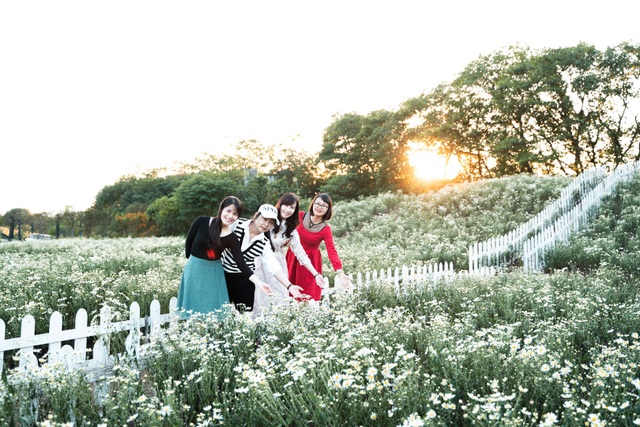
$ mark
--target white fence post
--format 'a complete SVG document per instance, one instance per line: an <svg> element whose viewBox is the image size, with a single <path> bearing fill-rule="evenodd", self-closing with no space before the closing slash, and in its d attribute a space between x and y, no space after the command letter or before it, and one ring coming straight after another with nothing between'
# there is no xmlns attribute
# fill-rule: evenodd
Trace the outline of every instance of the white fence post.
<svg viewBox="0 0 640 427"><path fill-rule="evenodd" d="M6 328L5 323L1 318L0 320L0 343L4 341L5 339L5 334ZM4 369L4 350L0 350L0 378L2 374Z"/></svg>
<svg viewBox="0 0 640 427"><path fill-rule="evenodd" d="M76 357L76 365L80 364L85 362L87 355L87 337L86 336L82 337L74 338L74 346ZM76 313L75 322L75 326L74 324L76 330L83 330L88 328L88 315L86 310L83 308Z"/></svg>
<svg viewBox="0 0 640 427"><path fill-rule="evenodd" d="M19 368L23 370L27 370L35 366L37 366L38 362L36 357L34 354L34 349L33 345L23 347L20 351L19 362ZM27 340L35 335L35 320L32 315L28 315L23 318L21 325L21 338L26 338Z"/></svg>
<svg viewBox="0 0 640 427"><path fill-rule="evenodd" d="M603 168L598 167L587 170L578 176L566 187L561 192L560 197L546 207L536 216L507 234L470 245L468 252L470 273L483 270L484 267L500 267L521 257L525 272L541 271L544 267L545 252L559 242L568 240L571 233L580 230L589 220L604 197L612 192L616 184L631 177L637 171L640 162L624 164L607 174ZM577 193L581 200L574 199Z"/></svg>
<svg viewBox="0 0 640 427"><path fill-rule="evenodd" d="M129 334L125 340L125 348L128 355L135 360L139 362L140 356L140 308L138 302L133 302L131 305L129 310L131 326L129 330Z"/></svg>
<svg viewBox="0 0 640 427"><path fill-rule="evenodd" d="M110 338L113 333L124 331L129 332L125 342L126 353L137 360L141 359L140 328L145 326L145 322L140 320L140 306L135 302L131 304L129 320L121 322L112 322L112 311L107 305L103 306L100 312L99 326L88 326L88 317L85 309L81 309L76 313L74 329L64 330L62 315L58 312L54 312L49 319L49 331L35 336L35 319L31 314L22 318L20 337L6 339L6 323L0 318L0 356L2 360L0 367L0 374L4 371L4 356L6 352L16 350L19 357L18 369L27 370L40 368L35 352L35 348L48 347L43 359L48 364L62 363L69 369L85 369L99 373L113 364L114 358L110 353ZM175 311L178 298L172 297L169 304L169 313L160 315L160 303L155 299L150 306L150 335L161 334L163 324L177 322L178 318ZM87 337L97 337L91 353L87 359ZM67 341L73 341L73 346L61 344Z"/></svg>

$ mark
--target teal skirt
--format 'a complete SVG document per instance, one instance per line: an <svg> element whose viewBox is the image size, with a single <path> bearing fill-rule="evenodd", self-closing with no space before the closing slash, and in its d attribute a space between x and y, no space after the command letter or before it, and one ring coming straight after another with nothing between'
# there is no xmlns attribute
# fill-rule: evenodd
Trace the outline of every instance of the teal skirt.
<svg viewBox="0 0 640 427"><path fill-rule="evenodd" d="M181 310L180 317L184 319L188 318L191 314L200 313L208 313L217 311L221 317L224 304L229 304L229 298L221 260L212 261L190 256L186 263L184 268L178 293L177 309Z"/></svg>

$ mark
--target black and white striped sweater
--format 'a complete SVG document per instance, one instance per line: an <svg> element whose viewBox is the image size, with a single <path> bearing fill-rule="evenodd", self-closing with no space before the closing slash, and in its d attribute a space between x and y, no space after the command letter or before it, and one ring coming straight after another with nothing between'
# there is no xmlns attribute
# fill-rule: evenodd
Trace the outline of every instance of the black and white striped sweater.
<svg viewBox="0 0 640 427"><path fill-rule="evenodd" d="M273 254L268 237L263 233L261 233L251 241L250 240L248 227L251 221L250 219L240 218L237 223L233 232L237 235L240 241L243 257L245 262L252 271L255 271L255 259L262 256L267 269L271 274L275 274L280 268ZM231 251L225 250L222 255L222 260L224 271L228 273L238 274L243 272L238 267L236 262L233 257Z"/></svg>

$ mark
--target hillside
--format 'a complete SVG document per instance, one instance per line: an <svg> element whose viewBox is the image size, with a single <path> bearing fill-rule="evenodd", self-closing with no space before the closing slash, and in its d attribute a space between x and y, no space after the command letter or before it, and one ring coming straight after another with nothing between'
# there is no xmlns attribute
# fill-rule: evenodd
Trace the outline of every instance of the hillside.
<svg viewBox="0 0 640 427"><path fill-rule="evenodd" d="M453 262L456 269L466 269L468 265L468 247L474 242L509 232L538 213L550 202L557 198L562 190L573 179L567 177L518 175L510 177L449 186L434 192L420 195L385 194L337 205L334 218L331 222L346 271L363 271L424 262Z"/></svg>
<svg viewBox="0 0 640 427"><path fill-rule="evenodd" d="M555 274L529 274L516 270L483 276L457 275L448 278L407 280L398 285L379 279L367 280L351 292L336 292L319 304L284 304L268 317L255 319L235 312L222 320L210 315L176 323L144 345L142 370L138 358L116 360L107 387L94 387L80 373L41 369L41 375L24 376L22 369L7 369L6 380L0 382L0 425L15 425L19 418L26 425L72 425L82 417L82 425L196 425L308 426L313 425L411 426L640 425L640 295L638 291L640 212L640 178L619 185L613 195L603 200L597 214L585 228L548 255ZM127 319L135 300L146 317L151 299L159 299L163 313L176 293L184 261L182 237L122 239L63 239L45 242L12 242L0 244L0 318L7 338L21 336L21 318L33 315L37 334L47 332L52 311L59 311L67 328L73 328L74 316L83 307L94 325L104 304L111 307L114 321ZM336 205L335 227L337 247L351 273L384 267L406 260L407 264L447 255L463 259L469 242L506 232L537 213L564 188L569 179L520 176L452 187L421 196L389 194ZM122 354L127 337L122 333L110 336L111 354ZM14 367L18 359L4 352L5 367Z"/></svg>

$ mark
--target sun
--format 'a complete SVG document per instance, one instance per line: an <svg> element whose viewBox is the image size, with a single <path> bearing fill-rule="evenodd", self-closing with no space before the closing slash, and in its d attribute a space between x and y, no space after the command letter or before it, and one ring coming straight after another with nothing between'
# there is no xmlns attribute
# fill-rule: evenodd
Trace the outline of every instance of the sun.
<svg viewBox="0 0 640 427"><path fill-rule="evenodd" d="M434 150L429 150L422 148L418 148L414 146L409 153L409 161L414 170L415 176L420 179L426 181L444 180L449 179L455 176L460 172L461 168L456 159L452 158L447 162L445 157L436 153Z"/></svg>

